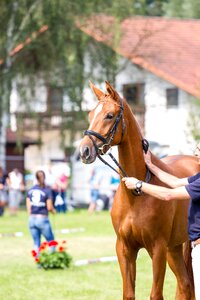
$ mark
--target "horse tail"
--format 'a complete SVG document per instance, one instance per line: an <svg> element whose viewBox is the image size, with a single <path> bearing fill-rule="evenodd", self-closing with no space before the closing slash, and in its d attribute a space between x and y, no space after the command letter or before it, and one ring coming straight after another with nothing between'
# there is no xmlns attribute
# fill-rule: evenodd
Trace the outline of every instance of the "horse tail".
<svg viewBox="0 0 200 300"><path fill-rule="evenodd" d="M189 279L191 287L192 297L192 299L195 299L194 284L193 272L192 267L191 249L191 243L188 239L184 244L183 253L185 263Z"/></svg>

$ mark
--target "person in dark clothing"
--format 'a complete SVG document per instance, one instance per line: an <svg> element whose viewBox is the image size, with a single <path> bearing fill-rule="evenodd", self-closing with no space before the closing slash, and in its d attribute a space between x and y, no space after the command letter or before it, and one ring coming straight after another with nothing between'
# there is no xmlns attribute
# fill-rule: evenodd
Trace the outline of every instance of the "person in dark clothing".
<svg viewBox="0 0 200 300"><path fill-rule="evenodd" d="M8 175L4 173L3 169L4 168L0 167L0 215L1 217L4 213L4 208L8 200L7 185L7 183Z"/></svg>
<svg viewBox="0 0 200 300"><path fill-rule="evenodd" d="M28 191L26 201L27 210L29 214L29 227L34 243L34 251L38 252L41 242L41 236L43 235L48 242L54 240L54 236L48 215L49 212L55 213L55 208L54 210L52 199L51 190L45 183L45 174L42 170L36 171L36 178L38 183L35 185Z"/></svg>

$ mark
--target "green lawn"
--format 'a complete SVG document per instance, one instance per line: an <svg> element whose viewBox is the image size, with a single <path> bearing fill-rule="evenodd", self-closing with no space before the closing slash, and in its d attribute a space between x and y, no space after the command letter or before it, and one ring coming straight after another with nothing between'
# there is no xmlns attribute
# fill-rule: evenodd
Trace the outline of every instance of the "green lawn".
<svg viewBox="0 0 200 300"><path fill-rule="evenodd" d="M45 271L41 269L37 269L30 254L32 247L32 240L27 227L27 213L22 211L17 217L12 217L7 213L0 220L0 233L5 233L0 239L0 300L36 300L41 299L66 300L77 300L81 299L90 300L122 300L122 285L119 267L117 262L91 264L83 266L73 266L69 269L65 270L55 270ZM58 241L66 239L68 243L68 251L72 256L74 261L82 259L96 258L115 255L115 234L112 227L110 216L108 212L102 212L98 214L90 215L84 210L79 210L74 212L70 212L65 215L61 215L51 216L51 221ZM149 299L152 279L151 262L146 252L143 249L139 254L137 262L137 271L136 294L138 300L144 300ZM165 281L165 299L169 300L174 299L175 287L175 280L173 274L168 269ZM64 234L59 230L68 228L82 228L83 231ZM19 237L11 236L12 232L22 232L23 236Z"/></svg>

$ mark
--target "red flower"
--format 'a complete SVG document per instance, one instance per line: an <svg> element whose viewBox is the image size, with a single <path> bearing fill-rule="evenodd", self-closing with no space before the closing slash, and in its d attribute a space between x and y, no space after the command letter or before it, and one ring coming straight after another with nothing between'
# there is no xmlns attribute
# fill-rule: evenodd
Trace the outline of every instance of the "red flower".
<svg viewBox="0 0 200 300"><path fill-rule="evenodd" d="M64 247L61 246L58 248L59 252L63 252L64 251Z"/></svg>
<svg viewBox="0 0 200 300"><path fill-rule="evenodd" d="M36 257L37 256L37 252L34 250L31 251L33 257Z"/></svg>
<svg viewBox="0 0 200 300"><path fill-rule="evenodd" d="M51 247L52 246L57 246L58 244L58 242L54 240L51 241L47 244Z"/></svg>
<svg viewBox="0 0 200 300"><path fill-rule="evenodd" d="M45 250L46 246L45 247L42 243L40 247L39 246L39 251Z"/></svg>
<svg viewBox="0 0 200 300"><path fill-rule="evenodd" d="M38 264L39 261L39 258L35 258L35 260Z"/></svg>
<svg viewBox="0 0 200 300"><path fill-rule="evenodd" d="M48 245L48 241L47 243L46 241L41 244L41 245L45 247Z"/></svg>

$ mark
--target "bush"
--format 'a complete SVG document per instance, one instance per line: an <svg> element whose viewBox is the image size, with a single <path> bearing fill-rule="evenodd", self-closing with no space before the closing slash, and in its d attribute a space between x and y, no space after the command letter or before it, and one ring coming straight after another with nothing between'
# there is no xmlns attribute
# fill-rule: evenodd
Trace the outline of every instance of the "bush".
<svg viewBox="0 0 200 300"><path fill-rule="evenodd" d="M48 243L46 242L42 243L37 253L35 250L32 250L32 257L33 255L35 261L38 266L46 270L49 269L62 269L69 268L70 265L72 261L72 257L66 252L66 241L62 241L59 245L57 241L52 241Z"/></svg>

